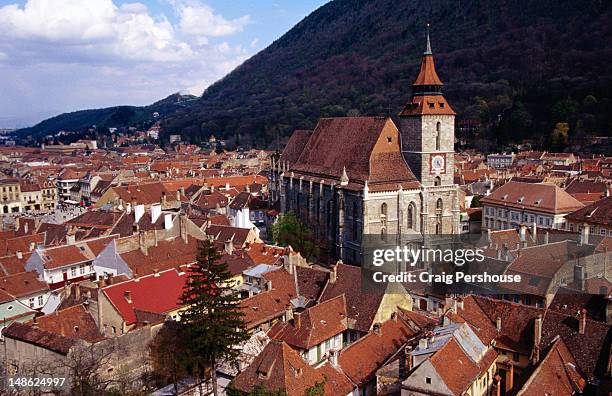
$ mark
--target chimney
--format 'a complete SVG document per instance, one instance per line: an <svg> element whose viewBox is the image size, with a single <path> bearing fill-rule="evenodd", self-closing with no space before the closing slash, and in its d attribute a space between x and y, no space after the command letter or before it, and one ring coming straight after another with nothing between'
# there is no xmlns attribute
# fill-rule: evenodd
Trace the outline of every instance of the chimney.
<svg viewBox="0 0 612 396"><path fill-rule="evenodd" d="M265 290L267 291L271 291L272 289L272 282L271 280L267 280L265 284Z"/></svg>
<svg viewBox="0 0 612 396"><path fill-rule="evenodd" d="M585 310L584 308L580 310L579 317L579 326L578 330L579 334L583 335L585 334L586 326L586 308Z"/></svg>
<svg viewBox="0 0 612 396"><path fill-rule="evenodd" d="M329 363L334 367L338 367L338 358L339 352L335 350L331 350L330 353L329 359Z"/></svg>
<svg viewBox="0 0 612 396"><path fill-rule="evenodd" d="M233 254L234 249L233 242L231 239L228 239L228 240L224 242L224 249L226 253L230 255Z"/></svg>
<svg viewBox="0 0 612 396"><path fill-rule="evenodd" d="M336 263L336 264L332 266L330 273L330 283L335 283L337 280L337 269L338 263Z"/></svg>
<svg viewBox="0 0 612 396"><path fill-rule="evenodd" d="M139 240L139 247L142 253L146 256L148 255L148 249L145 238L145 234L144 232L140 232L138 236Z"/></svg>
<svg viewBox="0 0 612 396"><path fill-rule="evenodd" d="M294 326L296 328L300 328L301 326L301 312L296 312L293 314Z"/></svg>
<svg viewBox="0 0 612 396"><path fill-rule="evenodd" d="M160 275L159 276L159 271L156 267L154 270L153 268L154 276L155 277L159 277Z"/></svg>
<svg viewBox="0 0 612 396"><path fill-rule="evenodd" d="M184 196L185 196L185 189L184 187L180 187L180 194Z"/></svg>
<svg viewBox="0 0 612 396"><path fill-rule="evenodd" d="M293 313L293 309L291 308L287 308L285 314L285 321L287 321L287 322L293 319L294 318Z"/></svg>
<svg viewBox="0 0 612 396"><path fill-rule="evenodd" d="M526 234L527 228L525 225L521 225L519 231L519 237L520 241L524 243L526 240Z"/></svg>
<svg viewBox="0 0 612 396"><path fill-rule="evenodd" d="M180 234L183 241L186 245L188 243L188 239L186 225L186 219L185 217L181 215L180 218Z"/></svg>
<svg viewBox="0 0 612 396"><path fill-rule="evenodd" d="M176 201L179 201L180 203L181 197L181 192L182 191L178 190L176 192Z"/></svg>
<svg viewBox="0 0 612 396"><path fill-rule="evenodd" d="M534 349L532 355L532 364L539 362L539 355L542 333L542 315L538 315L535 319L534 324Z"/></svg>
<svg viewBox="0 0 612 396"><path fill-rule="evenodd" d="M166 192L164 191L162 191L161 196L161 205L164 206L166 205L167 201Z"/></svg>
<svg viewBox="0 0 612 396"><path fill-rule="evenodd" d="M168 213L164 215L164 228L165 230L169 230L173 227L172 214Z"/></svg>
<svg viewBox="0 0 612 396"><path fill-rule="evenodd" d="M427 337L424 337L419 340L419 344L418 349L420 350L424 350L428 348L428 342Z"/></svg>
<svg viewBox="0 0 612 396"><path fill-rule="evenodd" d="M69 245L74 245L75 243L75 234L73 232L69 232L66 236L66 243Z"/></svg>
<svg viewBox="0 0 612 396"><path fill-rule="evenodd" d="M589 226L586 222L585 224L584 222L582 232L581 231L580 243L581 245L585 245L589 244Z"/></svg>
<svg viewBox="0 0 612 396"><path fill-rule="evenodd" d="M496 319L496 328L498 332L500 332L502 327L502 321L501 317L498 316Z"/></svg>
<svg viewBox="0 0 612 396"><path fill-rule="evenodd" d="M373 332L378 335L381 335L382 333L381 328L381 324L379 323L374 323L373 328Z"/></svg>
<svg viewBox="0 0 612 396"><path fill-rule="evenodd" d="M144 205L142 204L138 205L136 205L134 206L134 210L135 222L138 223L144 214L145 210Z"/></svg>
<svg viewBox="0 0 612 396"><path fill-rule="evenodd" d="M32 242L34 241L30 242L29 247L29 251L33 251L36 247L36 242Z"/></svg>
<svg viewBox="0 0 612 396"><path fill-rule="evenodd" d="M17 251L16 254L17 259L21 260L22 258L23 260L23 255L21 251Z"/></svg>
<svg viewBox="0 0 612 396"><path fill-rule="evenodd" d="M98 280L98 287L100 288L104 288L106 286L106 282L104 277L102 276L100 276Z"/></svg>
<svg viewBox="0 0 612 396"><path fill-rule="evenodd" d="M125 298L127 302L131 304L132 302L131 296L131 292L129 290L125 290L127 291L124 291L124 298Z"/></svg>
<svg viewBox="0 0 612 396"><path fill-rule="evenodd" d="M151 220L152 223L156 223L159 218L161 214L161 205L159 204L152 204L150 208Z"/></svg>

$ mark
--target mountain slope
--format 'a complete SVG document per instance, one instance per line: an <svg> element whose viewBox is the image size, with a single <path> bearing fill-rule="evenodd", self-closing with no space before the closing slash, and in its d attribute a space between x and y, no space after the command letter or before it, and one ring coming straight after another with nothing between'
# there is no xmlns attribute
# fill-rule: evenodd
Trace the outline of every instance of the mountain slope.
<svg viewBox="0 0 612 396"><path fill-rule="evenodd" d="M194 107L171 116L162 124L166 133L180 132L187 136L236 135L260 145L273 146L277 134L286 136L297 128L312 128L319 117L358 114L397 114L410 95L410 90L425 44L425 25L430 22L433 51L439 74L445 84L447 97L462 119L476 120L485 132L494 136L499 144L525 137L541 136L540 143L554 144L548 137L557 122L568 122L571 137L587 134L607 134L611 128L612 52L609 38L612 21L609 1L595 0L577 2L570 0L433 0L429 2L402 0L335 0L315 11L267 48L207 89Z"/></svg>
<svg viewBox="0 0 612 396"><path fill-rule="evenodd" d="M126 127L154 120L153 113L158 112L160 117L165 117L181 109L187 108L194 104L195 96L189 95L182 95L177 93L169 96L148 106L118 106L98 109L84 110L61 114L57 116L47 119L31 127L18 130L16 133L22 136L31 136L36 137L63 130L70 131L79 131L90 128L95 124L98 128L117 127Z"/></svg>

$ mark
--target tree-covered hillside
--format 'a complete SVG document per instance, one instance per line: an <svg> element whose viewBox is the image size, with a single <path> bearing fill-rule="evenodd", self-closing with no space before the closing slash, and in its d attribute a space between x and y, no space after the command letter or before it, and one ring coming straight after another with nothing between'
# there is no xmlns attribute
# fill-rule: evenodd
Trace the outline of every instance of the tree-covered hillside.
<svg viewBox="0 0 612 396"><path fill-rule="evenodd" d="M536 144L560 149L586 135L609 135L612 127L612 53L610 0L430 0L335 0L317 10L272 44L206 90L196 106L167 118L163 125L165 132L202 137L212 134L230 137L240 135L241 141L252 142L261 146L272 146L278 134L285 137L297 128L312 128L319 117L361 114L397 114L410 95L411 84L416 75L425 44L425 25L430 22L433 50L439 74L445 84L446 95L458 114L458 124L480 127L481 140L497 145L532 137Z"/></svg>

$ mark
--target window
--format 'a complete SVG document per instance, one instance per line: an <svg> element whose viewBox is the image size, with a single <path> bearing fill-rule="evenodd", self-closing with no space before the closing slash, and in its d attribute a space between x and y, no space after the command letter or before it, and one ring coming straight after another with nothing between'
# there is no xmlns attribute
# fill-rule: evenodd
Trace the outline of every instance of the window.
<svg viewBox="0 0 612 396"><path fill-rule="evenodd" d="M438 198L437 202L436 203L436 210L441 212L443 208L443 202L441 198Z"/></svg>
<svg viewBox="0 0 612 396"><path fill-rule="evenodd" d="M29 306L30 308L34 308L35 304L34 303L35 299L32 297L33 298L29 298Z"/></svg>
<svg viewBox="0 0 612 396"><path fill-rule="evenodd" d="M441 179L438 175L436 178L435 176L434 182L434 186L440 186L441 184Z"/></svg>
<svg viewBox="0 0 612 396"><path fill-rule="evenodd" d="M436 150L440 150L441 129L441 123L439 122L437 122L436 127Z"/></svg>
<svg viewBox="0 0 612 396"><path fill-rule="evenodd" d="M71 268L70 272L72 277L75 277L77 275L76 271L76 267L71 267Z"/></svg>
<svg viewBox="0 0 612 396"><path fill-rule="evenodd" d="M428 102L428 105L430 109L434 109L435 107L435 103L433 102Z"/></svg>
<svg viewBox="0 0 612 396"><path fill-rule="evenodd" d="M387 239L386 229L383 227L382 229L381 227L380 236L382 241L386 241Z"/></svg>
<svg viewBox="0 0 612 396"><path fill-rule="evenodd" d="M425 380L427 384L431 384L432 382L432 381L431 377L426 377Z"/></svg>
<svg viewBox="0 0 612 396"><path fill-rule="evenodd" d="M387 204L385 203L384 202L381 206L381 216L386 216L387 214Z"/></svg>
<svg viewBox="0 0 612 396"><path fill-rule="evenodd" d="M80 264L79 267L79 274L82 275L85 273L85 264Z"/></svg>
<svg viewBox="0 0 612 396"><path fill-rule="evenodd" d="M392 137L388 136L387 138L387 142L390 143L392 142Z"/></svg>
<svg viewBox="0 0 612 396"><path fill-rule="evenodd" d="M44 301L43 298L42 294L41 296L38 296L38 306L42 306Z"/></svg>
<svg viewBox="0 0 612 396"><path fill-rule="evenodd" d="M408 208L407 215L407 228L410 229L414 229L414 212L415 208L413 203L411 203Z"/></svg>

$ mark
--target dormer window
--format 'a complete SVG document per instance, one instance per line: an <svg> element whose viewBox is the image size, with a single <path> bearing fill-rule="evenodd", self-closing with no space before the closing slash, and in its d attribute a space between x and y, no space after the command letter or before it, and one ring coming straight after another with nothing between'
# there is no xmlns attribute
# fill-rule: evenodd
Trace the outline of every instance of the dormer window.
<svg viewBox="0 0 612 396"><path fill-rule="evenodd" d="M541 198L537 200L533 203L536 205L541 205L539 204L543 201L542 200Z"/></svg>
<svg viewBox="0 0 612 396"><path fill-rule="evenodd" d="M441 102L439 102L439 107L441 108L445 108L445 103Z"/></svg>
<svg viewBox="0 0 612 396"><path fill-rule="evenodd" d="M392 137L388 136L387 139L388 143L391 143L392 141Z"/></svg>
<svg viewBox="0 0 612 396"><path fill-rule="evenodd" d="M518 199L518 203L522 203L524 199L524 196L522 196Z"/></svg>
<svg viewBox="0 0 612 396"><path fill-rule="evenodd" d="M435 107L435 103L433 102L428 102L428 105L430 109L434 109Z"/></svg>
<svg viewBox="0 0 612 396"><path fill-rule="evenodd" d="M505 201L507 199L508 195L506 194L502 196L501 199Z"/></svg>

